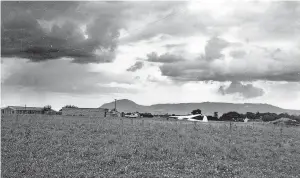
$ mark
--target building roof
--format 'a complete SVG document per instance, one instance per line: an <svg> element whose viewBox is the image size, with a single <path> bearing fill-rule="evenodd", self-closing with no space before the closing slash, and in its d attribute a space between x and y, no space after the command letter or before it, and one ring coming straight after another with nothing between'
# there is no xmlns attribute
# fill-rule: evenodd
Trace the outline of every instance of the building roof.
<svg viewBox="0 0 300 178"><path fill-rule="evenodd" d="M9 106L6 108L10 108L14 110L32 110L39 111L43 110L43 107L31 107L17 106Z"/></svg>
<svg viewBox="0 0 300 178"><path fill-rule="evenodd" d="M68 108L64 107L61 109L92 109L103 110L107 110L109 109L103 108Z"/></svg>

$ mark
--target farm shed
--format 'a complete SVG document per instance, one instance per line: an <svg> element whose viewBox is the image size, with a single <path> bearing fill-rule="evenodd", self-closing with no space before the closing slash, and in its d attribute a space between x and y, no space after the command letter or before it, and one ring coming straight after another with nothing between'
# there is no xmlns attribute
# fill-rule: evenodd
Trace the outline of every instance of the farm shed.
<svg viewBox="0 0 300 178"><path fill-rule="evenodd" d="M101 117L106 117L107 115L108 109L100 108L64 108L66 107L62 108L62 115L67 116L84 116Z"/></svg>
<svg viewBox="0 0 300 178"><path fill-rule="evenodd" d="M108 110L107 115L109 117L121 117L121 113L113 109L112 110Z"/></svg>
<svg viewBox="0 0 300 178"><path fill-rule="evenodd" d="M41 107L30 107L14 106L9 106L5 108L2 108L1 110L1 114L4 115L21 114L42 114L43 108Z"/></svg>

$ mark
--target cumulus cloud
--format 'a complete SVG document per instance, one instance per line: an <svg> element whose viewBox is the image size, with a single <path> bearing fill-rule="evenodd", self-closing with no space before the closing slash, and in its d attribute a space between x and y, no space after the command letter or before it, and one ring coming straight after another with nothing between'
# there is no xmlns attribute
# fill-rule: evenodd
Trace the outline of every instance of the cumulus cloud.
<svg viewBox="0 0 300 178"><path fill-rule="evenodd" d="M140 61L137 61L136 63L127 69L127 71L132 72L134 72L141 69L144 65L144 63Z"/></svg>
<svg viewBox="0 0 300 178"><path fill-rule="evenodd" d="M216 48L195 59L182 61L170 64L168 63L163 64L160 68L162 75L167 76L174 80L187 81L210 81L208 80L217 81L254 81L258 80L275 81L279 81L300 82L300 64L299 60L300 56L300 51L294 50L281 50L269 48L262 48L254 45L242 44L238 46L239 53L234 45L230 45L226 48L226 52L221 50L229 44L234 44L223 40L216 40L218 41L222 41L222 45L219 43L212 43L222 47ZM214 48L210 39L205 48ZM213 60L203 60L205 59L215 59ZM230 56L234 58L229 59Z"/></svg>
<svg viewBox="0 0 300 178"><path fill-rule="evenodd" d="M234 50L230 51L230 56L234 58L243 58L246 54L247 53L243 50Z"/></svg>
<svg viewBox="0 0 300 178"><path fill-rule="evenodd" d="M165 53L161 55L159 55L155 52L151 52L153 53L147 54L147 56L146 60L150 62L167 63L172 63L182 61L184 60L182 56L170 54L171 53Z"/></svg>
<svg viewBox="0 0 300 178"><path fill-rule="evenodd" d="M226 40L216 37L212 37L207 43L205 47L205 56L207 60L217 59L223 57L222 50L228 46L229 46L229 44Z"/></svg>
<svg viewBox="0 0 300 178"><path fill-rule="evenodd" d="M218 91L220 94L224 95L237 94L243 97L244 98L253 98L261 96L265 93L263 89L253 86L253 84L243 84L240 82L235 82L237 81L233 82L227 87L221 86L220 87Z"/></svg>

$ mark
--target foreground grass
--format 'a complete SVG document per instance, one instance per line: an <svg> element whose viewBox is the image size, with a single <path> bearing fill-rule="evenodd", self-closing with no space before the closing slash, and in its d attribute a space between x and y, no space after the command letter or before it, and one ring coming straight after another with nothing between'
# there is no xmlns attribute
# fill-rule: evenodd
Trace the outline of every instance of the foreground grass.
<svg viewBox="0 0 300 178"><path fill-rule="evenodd" d="M64 117L58 116L52 117L37 117L25 116L21 117L2 117L1 134L1 157L2 177L251 177L255 178L262 177L300 177L300 132L298 128L281 128L268 125L236 124L230 127L228 123L198 123L166 121L154 120L156 119L142 121L137 119L133 120L128 119L88 118Z"/></svg>

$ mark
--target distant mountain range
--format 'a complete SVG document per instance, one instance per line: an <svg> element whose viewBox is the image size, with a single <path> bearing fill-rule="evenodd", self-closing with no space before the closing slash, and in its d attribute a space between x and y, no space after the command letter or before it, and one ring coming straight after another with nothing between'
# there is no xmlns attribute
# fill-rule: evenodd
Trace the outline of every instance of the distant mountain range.
<svg viewBox="0 0 300 178"><path fill-rule="evenodd" d="M285 109L271 105L267 104L245 103L240 104L234 103L207 102L197 103L189 103L167 104L156 104L148 106L138 104L130 100L126 99L117 100L117 110L121 112L149 112L153 114L166 114L164 113L173 114L186 114L191 113L192 110L197 109L201 109L203 113L207 115L211 115L215 112L217 112L221 115L226 112L235 111L239 113L253 112L254 113L258 112L263 113L267 112L274 113L287 113L291 114L300 115L300 110L293 110ZM105 108L112 109L114 108L114 102L102 104L101 108Z"/></svg>

